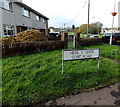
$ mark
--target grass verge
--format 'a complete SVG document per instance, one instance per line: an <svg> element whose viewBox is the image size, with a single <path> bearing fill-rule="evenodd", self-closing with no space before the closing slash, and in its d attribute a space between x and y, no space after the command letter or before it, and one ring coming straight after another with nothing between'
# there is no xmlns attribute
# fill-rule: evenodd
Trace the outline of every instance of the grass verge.
<svg viewBox="0 0 120 107"><path fill-rule="evenodd" d="M100 56L107 58L113 59L119 61L120 61L120 47L114 46L107 44L103 44L101 45L87 46L76 48L79 49L92 49L99 48L100 50Z"/></svg>
<svg viewBox="0 0 120 107"><path fill-rule="evenodd" d="M100 68L97 68L97 61L93 59L89 60L71 61L65 62L65 68L64 75L62 75L61 66L61 56L62 58L61 50L57 50L55 51L45 52L28 55L27 55L5 58L2 59L2 67L3 65L2 74L2 87L3 85L2 93L3 91L2 97L3 101L3 105L29 105L48 100L56 98L70 94L73 94L91 89L95 89L102 86L105 86L118 81L118 78L120 75L118 71L120 71L120 67L117 64L105 59L101 58L100 63ZM101 50L103 54L107 52L105 50L105 52ZM98 48L94 46L93 48Z"/></svg>

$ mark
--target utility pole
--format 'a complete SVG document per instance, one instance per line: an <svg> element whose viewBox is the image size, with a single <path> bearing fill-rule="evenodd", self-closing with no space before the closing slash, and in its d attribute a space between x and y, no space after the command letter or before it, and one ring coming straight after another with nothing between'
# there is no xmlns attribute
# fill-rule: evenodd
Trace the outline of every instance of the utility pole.
<svg viewBox="0 0 120 107"><path fill-rule="evenodd" d="M114 16L116 16L117 12L115 12L116 4L116 0L115 1L114 8L114 12L112 12L113 19L112 22L112 29L111 33L110 40L109 44L112 45L112 40L113 32L114 20Z"/></svg>
<svg viewBox="0 0 120 107"><path fill-rule="evenodd" d="M98 28L98 35L99 35L101 31L100 30L101 27L100 18L98 18L99 20L99 21L98 25L99 23Z"/></svg>
<svg viewBox="0 0 120 107"><path fill-rule="evenodd" d="M90 10L90 0L88 0L88 18L87 31L87 36L89 36L89 22Z"/></svg>
<svg viewBox="0 0 120 107"><path fill-rule="evenodd" d="M65 26L66 24L64 22L64 32L65 30Z"/></svg>

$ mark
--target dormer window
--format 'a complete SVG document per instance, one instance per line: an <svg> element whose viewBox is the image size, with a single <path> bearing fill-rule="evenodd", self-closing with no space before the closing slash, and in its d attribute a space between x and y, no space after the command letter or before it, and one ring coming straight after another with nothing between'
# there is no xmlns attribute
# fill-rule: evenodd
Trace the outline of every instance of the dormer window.
<svg viewBox="0 0 120 107"><path fill-rule="evenodd" d="M39 21L40 21L40 18L37 14L36 16L36 20Z"/></svg>
<svg viewBox="0 0 120 107"><path fill-rule="evenodd" d="M22 8L22 15L28 17L30 17L30 11L28 9L24 8Z"/></svg>
<svg viewBox="0 0 120 107"><path fill-rule="evenodd" d="M41 18L41 20L44 24L45 23L45 19L43 18Z"/></svg>

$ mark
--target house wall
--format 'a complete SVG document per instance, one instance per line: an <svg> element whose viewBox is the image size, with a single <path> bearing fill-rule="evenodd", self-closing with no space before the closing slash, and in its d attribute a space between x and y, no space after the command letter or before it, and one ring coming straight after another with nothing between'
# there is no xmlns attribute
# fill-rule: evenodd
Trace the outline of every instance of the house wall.
<svg viewBox="0 0 120 107"><path fill-rule="evenodd" d="M3 25L13 25L14 26L14 30L15 32L14 33L16 34L16 29L15 25L16 27L15 22L15 17L13 12L15 11L11 11L4 9L2 9L2 33L4 36ZM1 9L1 8L0 7L0 9Z"/></svg>
<svg viewBox="0 0 120 107"><path fill-rule="evenodd" d="M2 9L0 7L0 39L3 34L2 25Z"/></svg>
<svg viewBox="0 0 120 107"><path fill-rule="evenodd" d="M15 29L15 35L17 33L16 28L16 26L24 26L32 28L41 29L45 29L48 27L46 25L47 19L46 22L44 22L36 21L36 14L34 12L30 11L30 17L26 17L22 15L22 6L14 2L13 1L12 10L12 11L7 10L3 9L2 10L2 18L3 16L2 20L3 24L9 25L13 25ZM47 31L46 32L47 34Z"/></svg>

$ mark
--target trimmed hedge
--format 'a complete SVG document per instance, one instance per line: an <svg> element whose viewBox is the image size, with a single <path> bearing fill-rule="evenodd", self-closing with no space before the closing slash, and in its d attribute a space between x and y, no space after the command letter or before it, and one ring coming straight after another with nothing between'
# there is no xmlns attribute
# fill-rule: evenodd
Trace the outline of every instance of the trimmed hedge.
<svg viewBox="0 0 120 107"><path fill-rule="evenodd" d="M97 45L102 44L102 39L100 38L80 38L79 41L79 46L84 46Z"/></svg>

